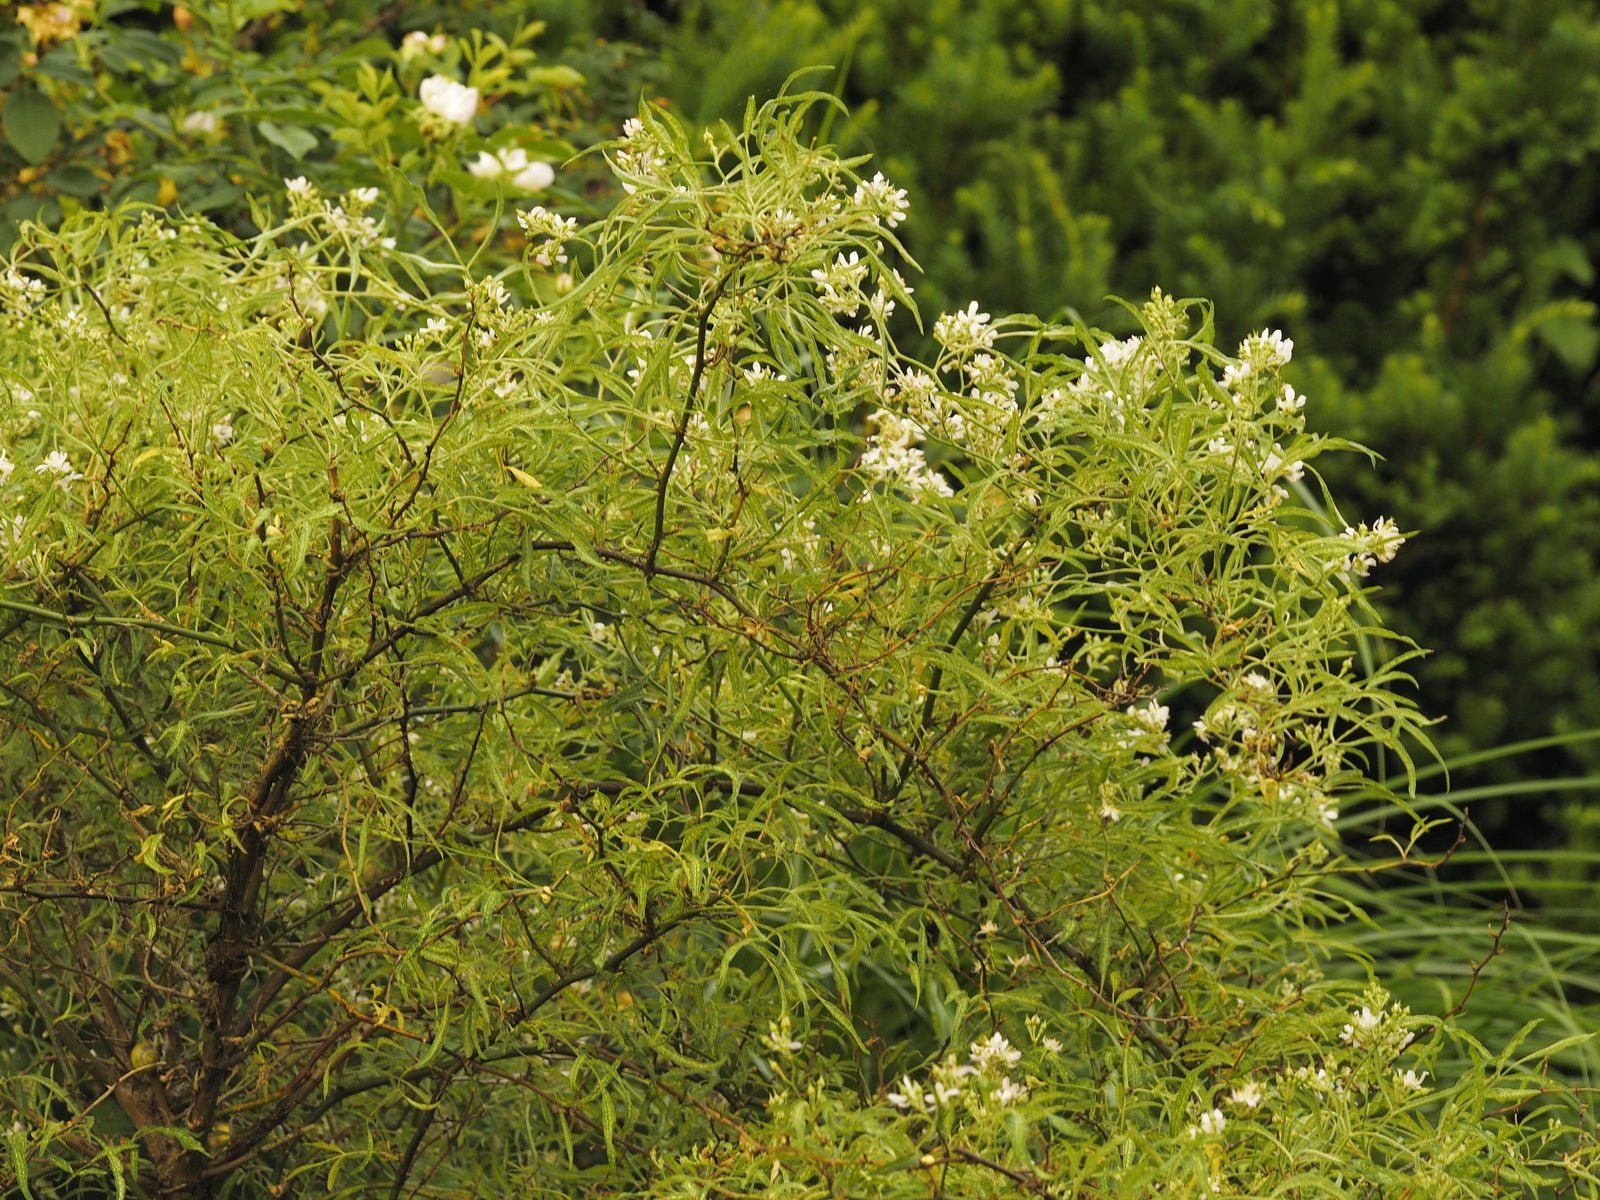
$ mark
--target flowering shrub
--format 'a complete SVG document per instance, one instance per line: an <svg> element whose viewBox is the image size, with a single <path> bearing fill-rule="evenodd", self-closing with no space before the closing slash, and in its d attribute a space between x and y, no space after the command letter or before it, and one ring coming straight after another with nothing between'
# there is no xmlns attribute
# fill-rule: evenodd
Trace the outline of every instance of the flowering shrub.
<svg viewBox="0 0 1600 1200"><path fill-rule="evenodd" d="M1442 1015L1411 1014L1348 973L1327 878L1344 870L1340 830L1380 747L1402 753L1421 723L1386 671L1352 671L1366 576L1400 549L1403 531L1375 515L1330 536L1285 489L1340 444L1304 430L1304 401L1278 375L1294 346L1276 330L1219 351L1205 304L1152 294L1130 339L967 307L934 319L932 362L902 353L884 320L916 309L896 239L906 197L802 135L811 96L773 102L703 144L646 108L608 153L626 198L606 220L583 227L541 205L522 212L523 263L495 275L395 244L383 197L295 181L258 238L129 211L26 232L0 284L0 513L0 791L0 996L13 1036L0 1048L10 1187L45 1195L72 1180L149 1195L384 1194L919 1196L1496 1195L1593 1182L1590 1118L1540 1073L1547 1049L1485 1051Z"/></svg>
<svg viewBox="0 0 1600 1200"><path fill-rule="evenodd" d="M826 62L840 70L819 75L853 110L828 135L847 152L871 151L918 208L905 245L923 268L918 297L933 313L980 298L994 311L1075 312L1123 333L1136 332L1104 298L1162 286L1215 301L1219 336L1232 343L1254 328L1290 326L1299 347L1288 380L1315 397L1310 424L1379 449L1378 468L1354 457L1327 461L1328 482L1346 503L1428 534L1384 574L1384 617L1433 651L1411 667L1457 789L1512 783L1515 802L1475 791L1472 816L1502 850L1592 843L1593 806L1566 799L1557 779L1600 774L1600 726L1600 387L1596 267L1600 258L1600 8L1541 0L1475 4L1372 0L1174 4L1167 0L975 0L955 5L913 0L710 0L670 6L670 20L633 0L592 0L584 9L597 37L633 38L654 48L686 120L708 122L742 111L746 94L772 91L790 72ZM1562 856L1505 867L1550 920L1569 902L1564 888L1525 889L1526 875L1574 870ZM1492 748L1555 736L1519 758L1483 754ZM1588 931L1590 903L1577 902L1572 925Z"/></svg>
<svg viewBox="0 0 1600 1200"><path fill-rule="evenodd" d="M129 199L158 204L179 215L206 214L236 232L255 233L248 201L285 177L304 177L330 193L377 186L397 205L404 188L390 192L389 177L397 170L430 184L423 197L453 235L486 240L494 228L475 202L494 198L509 184L513 195L552 189L568 202L593 188L603 176L581 163L558 179L556 170L574 154L574 139L621 120L587 95L586 66L606 77L596 82L638 96L631 73L585 36L565 46L517 5L472 0L441 10L431 6L285 0L252 4L134 5L72 0L68 3L20 6L18 23L0 22L0 252L5 252L24 218L54 226L64 215ZM427 222L401 220L398 207L391 233L407 246L437 231Z"/></svg>

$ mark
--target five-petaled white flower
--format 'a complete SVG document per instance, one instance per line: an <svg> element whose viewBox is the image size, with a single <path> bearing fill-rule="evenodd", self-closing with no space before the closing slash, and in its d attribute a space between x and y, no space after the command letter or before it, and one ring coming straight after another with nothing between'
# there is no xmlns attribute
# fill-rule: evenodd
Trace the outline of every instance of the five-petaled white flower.
<svg viewBox="0 0 1600 1200"><path fill-rule="evenodd" d="M51 452L43 461L35 467L35 473L55 476L54 482L64 490L68 490L70 484L85 477L81 473L76 471L66 453L59 450Z"/></svg>

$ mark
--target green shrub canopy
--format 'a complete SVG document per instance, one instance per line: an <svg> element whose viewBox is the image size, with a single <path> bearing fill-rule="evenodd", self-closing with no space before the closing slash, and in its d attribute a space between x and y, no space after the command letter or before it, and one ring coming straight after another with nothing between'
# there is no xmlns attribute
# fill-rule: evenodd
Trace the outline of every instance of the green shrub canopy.
<svg viewBox="0 0 1600 1200"><path fill-rule="evenodd" d="M833 1196L1503 1194L1586 1171L1568 1098L1540 1075L1550 1049L1519 1060L1339 976L1355 961L1333 933L1341 803L1373 792L1366 765L1419 733L1394 669L1353 671L1355 639L1378 636L1360 590L1405 540L1384 518L1328 529L1302 504L1333 441L1304 431L1304 399L1280 378L1293 341L1265 330L1220 353L1205 304L1152 295L1132 339L963 307L933 321L933 361L902 354L884 323L915 306L897 240L904 194L804 137L811 94L775 101L703 143L646 107L609 151L626 196L607 219L582 228L541 206L522 211L523 263L498 273L392 244L380 196L293 182L285 216L245 242L203 223L125 212L24 231L5 277L0 369L0 742L3 1061L11 1187L44 1197L86 1186L148 1196L581 1194Z"/></svg>

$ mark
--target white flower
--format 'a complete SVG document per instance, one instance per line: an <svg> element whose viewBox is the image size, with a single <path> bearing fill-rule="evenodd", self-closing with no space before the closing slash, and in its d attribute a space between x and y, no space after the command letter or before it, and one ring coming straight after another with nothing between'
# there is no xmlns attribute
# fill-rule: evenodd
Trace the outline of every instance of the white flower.
<svg viewBox="0 0 1600 1200"><path fill-rule="evenodd" d="M230 443L234 438L235 430L231 420L231 415L224 415L220 420L210 426L211 441L215 447L220 448Z"/></svg>
<svg viewBox="0 0 1600 1200"><path fill-rule="evenodd" d="M867 273L869 264L860 260L859 252L851 251L848 256L840 254L830 266L811 270L810 274L818 286L822 303L832 314L853 316L863 301L861 286Z"/></svg>
<svg viewBox="0 0 1600 1200"><path fill-rule="evenodd" d="M1279 330L1263 330L1246 338L1239 348L1239 358L1251 367L1260 370L1276 368L1286 365L1292 360L1294 343Z"/></svg>
<svg viewBox="0 0 1600 1200"><path fill-rule="evenodd" d="M1104 801L1099 810L1099 814L1102 819L1110 823L1114 823L1120 820L1122 814L1120 809L1109 801Z"/></svg>
<svg viewBox="0 0 1600 1200"><path fill-rule="evenodd" d="M1059 1055L1064 1047L1061 1041L1051 1036L1045 1036L1040 1041L1040 1046L1052 1055Z"/></svg>
<svg viewBox="0 0 1600 1200"><path fill-rule="evenodd" d="M639 117L625 119L622 135L624 146L616 150L616 164L621 171L651 180L658 178L666 166L666 159L652 132ZM635 189L634 184L623 182L624 191L631 194Z"/></svg>
<svg viewBox="0 0 1600 1200"><path fill-rule="evenodd" d="M946 350L959 355L978 350L987 350L993 347L995 332L990 325L990 314L978 311L977 301L969 303L967 310L941 315L935 323L934 337Z"/></svg>
<svg viewBox="0 0 1600 1200"><path fill-rule="evenodd" d="M568 256L565 251L564 239L574 234L578 224L576 218L565 218L540 206L535 206L529 210L519 211L517 217L519 225L530 238L542 237L546 239L533 253L533 262L548 269L568 261Z"/></svg>
<svg viewBox="0 0 1600 1200"><path fill-rule="evenodd" d="M786 374L774 372L766 363L757 362L743 369L744 377L748 385L753 387L766 382L787 382L788 378Z"/></svg>
<svg viewBox="0 0 1600 1200"><path fill-rule="evenodd" d="M4 485L9 479L15 469L15 465L9 458L3 448L0 448L0 485Z"/></svg>
<svg viewBox="0 0 1600 1200"><path fill-rule="evenodd" d="M509 175L511 185L521 191L530 192L542 190L554 183L555 171L549 163L528 158L526 151L519 147L505 147L495 153L479 152L476 161L468 167L469 172L478 178L498 178Z"/></svg>
<svg viewBox="0 0 1600 1200"><path fill-rule="evenodd" d="M1364 1005L1353 1014L1353 1021L1344 1025L1340 1038L1341 1042L1356 1045L1363 1045L1370 1035L1380 1027L1383 1019L1381 1013L1374 1013L1369 1006Z"/></svg>
<svg viewBox="0 0 1600 1200"><path fill-rule="evenodd" d="M921 1111L927 1103L931 1103L933 1097L925 1095L909 1075L903 1075L900 1084L900 1090L887 1093L887 1100L893 1106L900 1109L914 1109Z"/></svg>
<svg viewBox="0 0 1600 1200"><path fill-rule="evenodd" d="M589 636L597 643L604 645L609 644L611 633L610 627L604 622L596 621L589 626Z"/></svg>
<svg viewBox="0 0 1600 1200"><path fill-rule="evenodd" d="M1024 1085L1015 1082L1007 1075L994 1092L994 1100L1002 1106L1008 1106L1025 1099L1028 1095L1028 1088Z"/></svg>
<svg viewBox="0 0 1600 1200"><path fill-rule="evenodd" d="M1265 455L1262 464L1262 471L1265 478L1272 479L1280 475L1292 482L1302 481L1304 474L1304 462L1297 460L1286 462L1282 456L1283 450L1281 445L1275 443L1272 450Z"/></svg>
<svg viewBox="0 0 1600 1200"><path fill-rule="evenodd" d="M1380 518L1369 528L1364 522L1357 527L1345 526L1342 537L1349 547L1349 552L1341 559L1337 559L1327 564L1330 570L1339 570L1365 577L1376 564L1390 562L1407 539L1399 531L1395 522L1388 518Z"/></svg>
<svg viewBox="0 0 1600 1200"><path fill-rule="evenodd" d="M479 98L477 89L466 86L444 76L435 74L423 81L419 91L419 98L423 106L431 113L452 124L463 127L471 124L476 115Z"/></svg>
<svg viewBox="0 0 1600 1200"><path fill-rule="evenodd" d="M1388 563L1392 560L1406 539L1399 531L1395 522L1388 518L1379 518L1373 525L1371 533L1373 539L1374 551L1380 563Z"/></svg>
<svg viewBox="0 0 1600 1200"><path fill-rule="evenodd" d="M927 464L922 450L912 443L920 438L920 431L913 422L887 410L879 409L871 417L878 427L878 433L869 438L867 448L862 454L859 465L862 470L886 483L899 483L914 495L923 498L931 496L949 497L955 494L947 481Z"/></svg>
<svg viewBox="0 0 1600 1200"><path fill-rule="evenodd" d="M1279 412L1292 414L1301 411L1305 405L1305 397L1298 394L1292 386L1285 384L1283 390L1276 403Z"/></svg>
<svg viewBox="0 0 1600 1200"><path fill-rule="evenodd" d="M42 475L55 475L54 482L64 490L68 490L71 483L84 478L82 474L76 471L65 452L57 450L47 455L46 459L35 467L35 472Z"/></svg>
<svg viewBox="0 0 1600 1200"><path fill-rule="evenodd" d="M876 224L879 218L891 228L898 226L904 219L909 207L905 190L894 188L880 172L872 180L859 182L852 200L857 204L872 208L874 212L873 220Z"/></svg>
<svg viewBox="0 0 1600 1200"><path fill-rule="evenodd" d="M1198 1126L1190 1126L1188 1132L1191 1139L1201 1135L1212 1136L1221 1135L1226 1125L1225 1116L1219 1108L1214 1108L1208 1112L1202 1113L1199 1119Z"/></svg>
<svg viewBox="0 0 1600 1200"><path fill-rule="evenodd" d="M1141 725L1153 733L1165 733L1170 715L1170 708L1160 705L1153 699L1142 706L1134 705L1127 707L1126 713Z"/></svg>
<svg viewBox="0 0 1600 1200"><path fill-rule="evenodd" d="M1425 1091L1425 1080L1428 1072L1419 1072L1407 1068L1404 1072L1396 1071L1396 1079L1404 1089L1415 1091Z"/></svg>
<svg viewBox="0 0 1600 1200"><path fill-rule="evenodd" d="M1015 1049L1001 1033L995 1032L988 1039L972 1043L969 1049L969 1055L972 1063L980 1070L986 1069L993 1062L1001 1062L1008 1066L1013 1066L1020 1062L1021 1052Z"/></svg>
<svg viewBox="0 0 1600 1200"><path fill-rule="evenodd" d="M180 124L180 128L183 132L205 136L215 134L220 126L219 119L213 111L197 110L186 114Z"/></svg>
<svg viewBox="0 0 1600 1200"><path fill-rule="evenodd" d="M283 180L287 191L292 197L309 198L315 194L315 187L303 175L290 179Z"/></svg>
<svg viewBox="0 0 1600 1200"><path fill-rule="evenodd" d="M1253 1109L1259 1106L1263 1097L1262 1091L1259 1085L1253 1081L1249 1081L1242 1086L1231 1090L1229 1096L1230 1102L1241 1107Z"/></svg>

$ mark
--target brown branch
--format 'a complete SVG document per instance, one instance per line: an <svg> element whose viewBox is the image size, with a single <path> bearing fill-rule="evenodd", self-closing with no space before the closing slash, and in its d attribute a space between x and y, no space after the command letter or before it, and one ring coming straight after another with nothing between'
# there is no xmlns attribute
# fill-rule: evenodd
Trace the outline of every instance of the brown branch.
<svg viewBox="0 0 1600 1200"><path fill-rule="evenodd" d="M665 534L665 513L667 494L676 462L684 445L706 366L706 346L711 318L716 306L737 270L736 263L724 272L698 314L696 357L684 404L675 424L672 442L658 480L655 500L652 537L644 559L644 570L647 580L656 573L656 562Z"/></svg>

